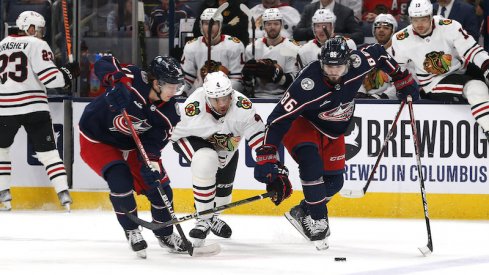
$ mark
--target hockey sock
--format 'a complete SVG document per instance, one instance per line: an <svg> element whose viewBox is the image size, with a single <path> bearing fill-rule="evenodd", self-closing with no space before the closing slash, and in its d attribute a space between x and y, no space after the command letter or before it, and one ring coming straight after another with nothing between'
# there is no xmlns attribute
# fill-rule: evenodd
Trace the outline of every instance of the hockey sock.
<svg viewBox="0 0 489 275"><path fill-rule="evenodd" d="M489 93L488 88L484 82L477 80L471 80L466 83L463 89L464 94L468 101L471 106L471 112L477 122L482 128L484 133L489 131Z"/></svg>
<svg viewBox="0 0 489 275"><path fill-rule="evenodd" d="M0 148L0 191L5 190L10 188L11 175L11 171L12 167L9 152L9 147L7 148Z"/></svg>
<svg viewBox="0 0 489 275"><path fill-rule="evenodd" d="M45 152L36 152L38 159L44 166L46 170L48 176L57 193L68 189L67 176L64 164L59 155L58 150L57 149Z"/></svg>
<svg viewBox="0 0 489 275"><path fill-rule="evenodd" d="M316 146L312 145L304 145L293 151L296 157L296 161L299 165L300 180L304 181L314 181L320 178L323 174L323 162Z"/></svg>
<svg viewBox="0 0 489 275"><path fill-rule="evenodd" d="M154 222L161 223L171 220L171 216L168 211L157 188L153 188L145 192L146 196L151 203L151 211L152 217ZM159 230L153 231L155 235L160 236L167 236L173 233L173 226L169 226ZM172 188L167 184L163 189L169 201L173 205L173 195Z"/></svg>
<svg viewBox="0 0 489 275"><path fill-rule="evenodd" d="M312 218L316 220L321 219L326 217L326 203L330 198L326 196L326 189L322 177L313 181L302 181L301 180L305 199L306 206L307 204L308 211Z"/></svg>
<svg viewBox="0 0 489 275"><path fill-rule="evenodd" d="M328 203L334 195L340 191L343 186L344 182L344 179L343 174L339 174L335 175L324 175L323 178L326 190L326 196L329 198L326 203ZM327 205L326 208L326 217L328 213Z"/></svg>
<svg viewBox="0 0 489 275"><path fill-rule="evenodd" d="M191 165L193 188L194 200L196 209L198 212L210 209L214 206L214 200L216 192L216 175L218 168L218 159L217 152L209 148L202 148L196 151L192 159ZM200 217L203 219L210 219L213 215L211 214Z"/></svg>
<svg viewBox="0 0 489 275"><path fill-rule="evenodd" d="M133 177L128 166L124 163L118 163L107 169L104 175L110 190L110 200L112 204L118 220L122 227L126 230L132 230L138 228L138 225L132 221L124 214L123 209L124 209L137 216L137 208L135 199L133 193Z"/></svg>

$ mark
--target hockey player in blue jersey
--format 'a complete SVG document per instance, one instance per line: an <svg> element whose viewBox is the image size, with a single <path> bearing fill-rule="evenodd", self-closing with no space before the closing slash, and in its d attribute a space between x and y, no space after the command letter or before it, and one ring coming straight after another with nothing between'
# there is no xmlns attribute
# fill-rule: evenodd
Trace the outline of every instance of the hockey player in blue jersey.
<svg viewBox="0 0 489 275"><path fill-rule="evenodd" d="M354 98L365 77L372 69L379 68L391 76L399 94L404 100L409 94L416 100L419 96L419 88L408 71L402 71L398 64L389 56L380 44L372 44L359 51L349 49L344 38L339 36L327 40L321 49L320 59L311 63L299 72L298 76L285 93L268 118L263 145L257 149L257 165L255 169L255 177L258 181L269 183L274 180L280 166L276 148L282 142L299 166L299 172L305 199L285 214L291 223L309 240L314 241L318 250L328 249L327 238L330 234L326 204L343 186L343 174L345 166L345 151L344 134L353 116L355 106Z"/></svg>
<svg viewBox="0 0 489 275"><path fill-rule="evenodd" d="M151 212L154 222L168 222L171 218L155 185L159 182L172 203L172 191L169 178L163 168L160 156L173 128L180 119L177 102L173 97L183 90L183 74L179 62L173 58L157 56L151 63L147 73L135 66L122 68L115 57L105 56L95 64L95 72L97 76L107 88L106 92L92 101L85 109L79 122L80 134L80 153L82 158L95 172L106 180L110 191L110 199L118 220L124 231L131 247L140 257L145 258L147 245L141 234L137 224L127 218L124 214L123 209L137 215L137 207L133 191L146 196L151 203ZM166 248L171 252L185 252L185 246L179 236L173 233L173 226L154 231L161 247ZM152 169L147 167L139 154L126 122L121 112L125 108L151 161Z"/></svg>

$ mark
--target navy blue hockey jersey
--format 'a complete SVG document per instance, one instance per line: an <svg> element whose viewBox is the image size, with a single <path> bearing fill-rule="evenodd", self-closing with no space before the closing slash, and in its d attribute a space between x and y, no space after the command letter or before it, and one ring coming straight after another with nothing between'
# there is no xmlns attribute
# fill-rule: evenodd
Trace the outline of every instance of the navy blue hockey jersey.
<svg viewBox="0 0 489 275"><path fill-rule="evenodd" d="M167 102L162 101L156 102L151 102L148 98L151 87L147 82L145 73L135 66L129 66L123 70L129 70L134 77L130 88L131 102L126 109L132 121L134 127L139 136L148 155L153 159L161 157L161 151L168 142L172 129L180 119L178 107L178 104L174 98ZM105 99L105 92L87 105L80 119L79 126L81 133L93 141L108 144L123 150L129 150L137 148L135 144L125 121L121 113L111 111Z"/></svg>
<svg viewBox="0 0 489 275"><path fill-rule="evenodd" d="M297 77L285 93L280 102L275 107L267 120L267 127L264 144L278 145L294 120L300 116L311 122L320 132L329 137L336 138L345 133L354 113L354 97L361 85L366 75L374 68L378 68L391 75L401 70L397 62L390 57L382 46L378 44L372 44L359 51L355 50L351 51L351 63L347 74L342 77L340 83L334 84L327 82L319 61L314 61L300 71Z"/></svg>

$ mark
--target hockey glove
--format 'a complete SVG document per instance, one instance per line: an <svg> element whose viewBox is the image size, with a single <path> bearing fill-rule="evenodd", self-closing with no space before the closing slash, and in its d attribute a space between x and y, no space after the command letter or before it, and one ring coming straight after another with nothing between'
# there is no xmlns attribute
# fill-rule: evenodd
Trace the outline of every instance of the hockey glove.
<svg viewBox="0 0 489 275"><path fill-rule="evenodd" d="M80 75L80 68L78 62L74 61L73 63L67 63L66 65L59 68L64 78L65 84L64 88L66 89L70 89L72 84L72 80Z"/></svg>
<svg viewBox="0 0 489 275"><path fill-rule="evenodd" d="M276 146L272 145L263 145L256 150L256 165L254 171L254 175L255 179L259 181L267 184L273 182L277 178L279 171L279 166Z"/></svg>
<svg viewBox="0 0 489 275"><path fill-rule="evenodd" d="M291 195L293 191L291 183L288 177L289 173L288 174L288 170L285 166L281 165L279 166L277 178L272 182L267 184L266 189L268 192L275 191L275 194L271 198L273 203L278 206L280 203Z"/></svg>
<svg viewBox="0 0 489 275"><path fill-rule="evenodd" d="M246 80L250 80L255 76L257 68L257 62L255 59L251 59L245 63L243 68L242 70L243 78Z"/></svg>
<svg viewBox="0 0 489 275"><path fill-rule="evenodd" d="M141 169L140 170L141 176L146 184L152 188L156 188L159 184L164 184L169 183L169 180L166 174L159 161L151 161L151 168L146 165L142 165Z"/></svg>
<svg viewBox="0 0 489 275"><path fill-rule="evenodd" d="M397 95L402 101L406 100L407 96L410 94L414 102L419 99L419 86L413 78L411 74L408 70L400 71L400 69L393 75L391 75L395 87L397 91Z"/></svg>
<svg viewBox="0 0 489 275"><path fill-rule="evenodd" d="M106 102L108 103L111 110L116 112L120 112L124 109L130 104L131 98L130 93L126 87L123 83L119 82L111 89L106 93L105 98Z"/></svg>

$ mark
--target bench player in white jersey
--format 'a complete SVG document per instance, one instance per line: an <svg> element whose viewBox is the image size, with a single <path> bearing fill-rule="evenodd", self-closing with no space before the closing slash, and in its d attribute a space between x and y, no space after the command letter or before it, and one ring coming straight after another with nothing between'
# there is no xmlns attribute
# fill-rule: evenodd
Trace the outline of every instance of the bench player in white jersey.
<svg viewBox="0 0 489 275"><path fill-rule="evenodd" d="M253 151L262 144L264 132L264 124L248 98L231 87L231 83L227 76L221 72L216 72L207 74L203 86L199 88L185 101L181 120L174 129L171 138L174 142L174 149L182 155L191 165L192 179L195 207L198 212L203 211L219 206L230 203L239 154L238 148L240 141L246 140L248 145ZM204 244L206 236L212 231L215 235L225 238L231 237L232 231L229 225L217 217L219 213L200 216L195 227L189 233L190 237L194 238L194 245L199 246ZM267 185L267 189L271 188L279 193L274 202L279 204L283 199L282 183L289 183L287 176L282 175L282 181L278 181L271 185Z"/></svg>
<svg viewBox="0 0 489 275"><path fill-rule="evenodd" d="M238 38L227 35L221 33L223 18L220 13L212 26L211 52L210 71L222 71L228 75L233 84L233 88L240 91L242 90L241 77L241 72L244 62L244 45ZM210 20L218 9L212 8L206 8L200 16L200 30L203 35L188 42L185 46L181 62L185 77L185 91L188 96L197 88L201 86L208 70L207 62L208 54L208 26Z"/></svg>
<svg viewBox="0 0 489 275"><path fill-rule="evenodd" d="M20 127L24 127L36 153L38 160L44 165L48 176L55 189L61 204L68 209L72 201L68 190L67 177L64 165L57 150L55 137L47 99L46 88L71 87L71 79L79 73L78 64L70 63L58 69L53 62L53 54L51 48L42 38L44 34L45 20L38 12L26 11L20 14L16 21L19 33L15 35L10 35L0 42L0 194L0 203L3 202L5 208L10 210L12 197L10 191L12 165L9 150Z"/></svg>
<svg viewBox="0 0 489 275"><path fill-rule="evenodd" d="M320 53L321 47L325 43L329 36L325 33L324 28L328 32L330 36L334 36L334 29L336 17L331 10L327 9L318 9L314 14L312 18L312 27L315 38L309 41L300 48L298 54L298 63L300 68L304 67L308 64L312 62L317 60ZM347 42L349 49L353 50L357 49L355 42L351 39L345 38Z"/></svg>
<svg viewBox="0 0 489 275"><path fill-rule="evenodd" d="M383 71L375 68L366 75L362 87L357 94L355 98L376 99L398 99L395 88L391 83L391 78ZM373 36L379 44L383 45L387 52L391 54L391 38L396 31L398 25L396 19L390 14L378 14L375 19L372 26L372 34Z"/></svg>
<svg viewBox="0 0 489 275"><path fill-rule="evenodd" d="M265 37L259 39L254 42L254 45L250 44L246 47L246 61L243 71L243 78L245 82L246 94L252 97L263 98L281 98L284 92L292 82L298 70L296 58L300 46L297 42L288 39L280 35L283 25L283 17L278 8L266 9L262 17L262 22L265 33ZM255 85L250 84L252 79L256 80ZM253 54L253 45L255 53Z"/></svg>
<svg viewBox="0 0 489 275"><path fill-rule="evenodd" d="M485 134L489 140L489 93L487 85L483 80L487 80L489 72L489 55L462 27L459 22L433 15L433 8L431 2L427 0L413 0L408 9L411 25L397 32L392 39L392 55L396 61L402 65L412 63L420 86L422 90L421 97L448 102L468 102L471 107L471 112ZM465 73L466 67L470 62L481 69L484 77L473 76Z"/></svg>

